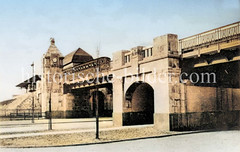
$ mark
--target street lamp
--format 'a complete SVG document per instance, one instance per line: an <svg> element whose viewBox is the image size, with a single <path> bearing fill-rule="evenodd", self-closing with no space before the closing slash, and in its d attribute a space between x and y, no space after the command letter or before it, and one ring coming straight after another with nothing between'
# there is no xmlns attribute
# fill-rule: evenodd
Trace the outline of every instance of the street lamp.
<svg viewBox="0 0 240 152"><path fill-rule="evenodd" d="M32 76L33 74L32 79L30 92L32 92L32 123L34 123L34 97L35 85L34 87L35 83L34 70L34 62L31 64L32 68Z"/></svg>
<svg viewBox="0 0 240 152"><path fill-rule="evenodd" d="M98 77L98 73L99 69L98 60L97 61L97 68L96 66L97 73L97 77L95 85L96 85L96 89L95 100L96 106L95 107L96 121L96 139L99 139L99 104L98 106L99 102L98 85L98 81L99 81Z"/></svg>
<svg viewBox="0 0 240 152"><path fill-rule="evenodd" d="M49 104L49 130L52 130L52 119L51 106L51 91L53 90L50 90Z"/></svg>
<svg viewBox="0 0 240 152"><path fill-rule="evenodd" d="M52 113L51 102L51 98L52 92L53 82L51 82L49 93L49 123L48 127L49 125L48 129L51 130L52 130ZM51 74L51 69L50 72ZM50 81L49 79L48 81Z"/></svg>

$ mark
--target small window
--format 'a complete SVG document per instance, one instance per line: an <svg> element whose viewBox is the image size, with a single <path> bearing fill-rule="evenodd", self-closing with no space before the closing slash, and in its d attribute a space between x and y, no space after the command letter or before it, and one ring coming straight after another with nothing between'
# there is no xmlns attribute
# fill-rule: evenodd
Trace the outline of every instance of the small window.
<svg viewBox="0 0 240 152"><path fill-rule="evenodd" d="M143 58L145 58L145 50L143 50L142 53Z"/></svg>
<svg viewBox="0 0 240 152"><path fill-rule="evenodd" d="M127 63L127 56L124 56L124 63Z"/></svg>
<svg viewBox="0 0 240 152"><path fill-rule="evenodd" d="M130 62L130 55L126 55L125 57L124 55L124 63Z"/></svg>

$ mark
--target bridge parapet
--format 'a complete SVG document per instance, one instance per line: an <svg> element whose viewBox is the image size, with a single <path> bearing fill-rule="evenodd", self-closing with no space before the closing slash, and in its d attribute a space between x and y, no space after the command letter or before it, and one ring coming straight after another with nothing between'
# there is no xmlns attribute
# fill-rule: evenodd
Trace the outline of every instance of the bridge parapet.
<svg viewBox="0 0 240 152"><path fill-rule="evenodd" d="M183 58L191 57L195 55L197 55L204 54L206 51L201 52L197 51L197 49L205 47L209 47L211 45L215 45L224 42L228 42L229 40L238 39L240 35L240 22L236 22L231 24L214 29L198 34L188 37L184 38L179 40L179 51L182 52ZM221 50L219 49L225 49L218 46L215 47L210 49L212 49L219 51ZM237 44L236 41L234 45ZM229 45L227 46L231 46L233 45ZM208 52L209 50L209 49L207 50Z"/></svg>

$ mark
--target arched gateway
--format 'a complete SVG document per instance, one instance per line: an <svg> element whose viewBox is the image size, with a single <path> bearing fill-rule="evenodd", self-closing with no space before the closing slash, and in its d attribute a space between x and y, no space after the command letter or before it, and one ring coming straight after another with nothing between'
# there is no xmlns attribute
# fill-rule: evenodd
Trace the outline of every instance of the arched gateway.
<svg viewBox="0 0 240 152"><path fill-rule="evenodd" d="M124 108L123 121L123 125L130 125L149 124L153 124L154 104L154 91L152 87L147 83L140 81L141 82L136 82L131 85L128 89L125 94Z"/></svg>
<svg viewBox="0 0 240 152"><path fill-rule="evenodd" d="M148 47L138 46L130 50L120 51L113 54L112 68L111 70L113 74L113 120L115 126L130 125L152 124L156 127L162 130L170 130L170 114L172 107L172 102L178 98L170 96L171 90L174 84L171 81L178 83L179 65L179 57L177 47L177 35L172 34L168 34L163 36L157 37L154 39L153 46ZM171 78L168 77L172 74Z"/></svg>

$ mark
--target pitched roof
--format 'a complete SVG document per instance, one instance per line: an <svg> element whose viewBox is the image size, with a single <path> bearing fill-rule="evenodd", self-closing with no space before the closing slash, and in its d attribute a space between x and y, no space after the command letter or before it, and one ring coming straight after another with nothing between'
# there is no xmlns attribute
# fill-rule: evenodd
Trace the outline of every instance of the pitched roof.
<svg viewBox="0 0 240 152"><path fill-rule="evenodd" d="M93 57L82 49L80 48L78 48L78 49L72 52L65 56L63 61L63 65L66 65L72 62L75 63L83 63L87 62L94 59L93 58Z"/></svg>
<svg viewBox="0 0 240 152"><path fill-rule="evenodd" d="M29 84L33 83L31 82L35 82L35 83L40 80L41 80L41 76L39 75L35 75L35 76L28 79L24 81L17 85L15 86L18 87L23 88L27 88Z"/></svg>

